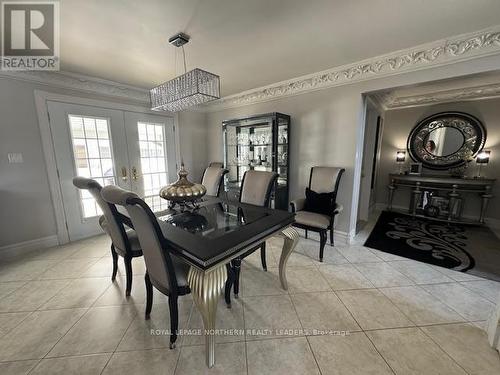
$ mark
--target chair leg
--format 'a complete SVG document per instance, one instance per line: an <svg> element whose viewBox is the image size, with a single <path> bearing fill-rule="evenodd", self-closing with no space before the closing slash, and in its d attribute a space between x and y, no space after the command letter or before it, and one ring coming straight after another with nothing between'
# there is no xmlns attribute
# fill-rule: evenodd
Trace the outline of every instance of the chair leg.
<svg viewBox="0 0 500 375"><path fill-rule="evenodd" d="M150 319L150 314L152 309L153 299L153 287L148 274L146 271L145 278L146 298L146 302L145 319L148 320Z"/></svg>
<svg viewBox="0 0 500 375"><path fill-rule="evenodd" d="M174 349L176 345L175 346L176 339L177 341L178 323L178 312L177 295L173 296L174 295L170 295L168 298L170 315L171 330L170 341L170 349Z"/></svg>
<svg viewBox="0 0 500 375"><path fill-rule="evenodd" d="M309 230L305 229L305 239L309 238L308 237L308 231Z"/></svg>
<svg viewBox="0 0 500 375"><path fill-rule="evenodd" d="M266 255L266 242L263 242L260 248L261 252L260 251L261 259L262 266L265 272L266 270L267 272Z"/></svg>
<svg viewBox="0 0 500 375"><path fill-rule="evenodd" d="M241 258L237 258L232 260L232 266L234 274L234 292L235 298L238 298L239 290L240 268L241 269Z"/></svg>
<svg viewBox="0 0 500 375"><path fill-rule="evenodd" d="M230 298L231 291L234 281L234 272L232 268L230 263L228 263L227 265L226 263L227 275L227 279L225 285L225 301L228 308L231 308L231 296Z"/></svg>
<svg viewBox="0 0 500 375"><path fill-rule="evenodd" d="M327 232L326 230L319 232L320 236L320 252L319 254L320 262L323 262L324 247L325 247L327 240Z"/></svg>
<svg viewBox="0 0 500 375"><path fill-rule="evenodd" d="M131 292L132 284L132 257L126 256L125 258L124 256L124 261L126 273L126 297L130 296Z"/></svg>
<svg viewBox="0 0 500 375"><path fill-rule="evenodd" d="M118 255L115 250L113 243L111 246L111 250L113 265L112 275L111 279L113 283L115 281L118 269Z"/></svg>
<svg viewBox="0 0 500 375"><path fill-rule="evenodd" d="M330 242L331 246L334 246L334 233L333 228L334 227L330 228Z"/></svg>

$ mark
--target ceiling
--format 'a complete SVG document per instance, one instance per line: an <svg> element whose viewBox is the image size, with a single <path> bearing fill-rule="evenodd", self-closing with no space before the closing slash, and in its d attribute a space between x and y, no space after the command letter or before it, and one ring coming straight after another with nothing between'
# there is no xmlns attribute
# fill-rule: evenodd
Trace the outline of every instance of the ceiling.
<svg viewBox="0 0 500 375"><path fill-rule="evenodd" d="M500 1L495 0L276 0L86 0L61 0L61 70L93 76L144 88L150 88L183 73L181 50L168 44L168 37L180 31L189 34L193 40L185 47L188 70L198 67L220 75L223 96L266 85L455 35L479 30L499 23Z"/></svg>

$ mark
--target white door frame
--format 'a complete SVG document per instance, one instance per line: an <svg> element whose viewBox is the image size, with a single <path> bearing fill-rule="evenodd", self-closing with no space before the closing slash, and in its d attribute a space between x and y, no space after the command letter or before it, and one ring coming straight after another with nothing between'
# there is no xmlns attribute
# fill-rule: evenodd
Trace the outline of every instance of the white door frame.
<svg viewBox="0 0 500 375"><path fill-rule="evenodd" d="M125 104L79 97L54 93L41 90L34 90L34 97L41 137L43 153L47 170L47 174L57 230L58 243L61 245L69 242L69 234L66 225L66 217L62 197L62 193L58 175L54 146L52 138L47 101L53 101L72 104L89 106L133 112L159 115L159 113L139 105ZM178 115L165 113L166 117L171 116L174 120L174 125L176 156L176 165L180 159L180 148L179 131L177 131L178 121Z"/></svg>

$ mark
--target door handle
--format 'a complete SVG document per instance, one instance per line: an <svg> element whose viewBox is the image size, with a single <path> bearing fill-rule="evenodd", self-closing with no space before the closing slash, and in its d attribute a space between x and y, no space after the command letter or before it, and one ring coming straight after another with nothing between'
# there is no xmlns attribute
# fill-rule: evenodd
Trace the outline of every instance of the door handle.
<svg viewBox="0 0 500 375"><path fill-rule="evenodd" d="M132 179L135 181L137 181L139 177L138 176L137 168L135 167L136 166L132 167Z"/></svg>
<svg viewBox="0 0 500 375"><path fill-rule="evenodd" d="M123 181L127 181L128 179L127 173L127 169L126 167L122 167L121 170L121 177Z"/></svg>

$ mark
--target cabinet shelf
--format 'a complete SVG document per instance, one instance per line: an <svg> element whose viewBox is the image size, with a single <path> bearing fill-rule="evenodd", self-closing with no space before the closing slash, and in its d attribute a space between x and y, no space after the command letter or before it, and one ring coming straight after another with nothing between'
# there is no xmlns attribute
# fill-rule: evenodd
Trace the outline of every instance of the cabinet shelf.
<svg viewBox="0 0 500 375"><path fill-rule="evenodd" d="M223 121L224 159L226 167L229 171L226 177L225 188L229 196L236 196L238 188L241 183L244 173L249 170L272 171L279 173L278 189L274 195L273 202L274 208L287 210L289 204L288 165L290 134L290 116L278 112ZM269 165L252 165L246 160L259 160L266 159ZM256 141L263 141L267 143L249 143ZM238 160L245 160L243 164L236 162ZM285 156L286 160L281 157Z"/></svg>

